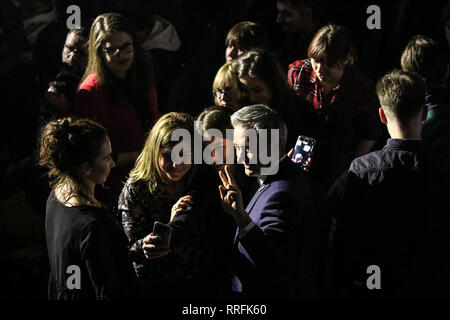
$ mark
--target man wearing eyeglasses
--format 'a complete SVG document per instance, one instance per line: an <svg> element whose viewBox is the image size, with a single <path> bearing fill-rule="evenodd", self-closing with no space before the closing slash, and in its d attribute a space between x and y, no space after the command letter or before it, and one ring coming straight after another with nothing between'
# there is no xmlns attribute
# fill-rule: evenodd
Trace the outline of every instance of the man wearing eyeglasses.
<svg viewBox="0 0 450 320"><path fill-rule="evenodd" d="M85 30L77 29L72 29L67 35L64 46L62 52L62 61L65 66L71 71L75 73L82 74L84 71L87 64L87 55L88 57L87 44L88 40L86 35L83 34Z"/></svg>

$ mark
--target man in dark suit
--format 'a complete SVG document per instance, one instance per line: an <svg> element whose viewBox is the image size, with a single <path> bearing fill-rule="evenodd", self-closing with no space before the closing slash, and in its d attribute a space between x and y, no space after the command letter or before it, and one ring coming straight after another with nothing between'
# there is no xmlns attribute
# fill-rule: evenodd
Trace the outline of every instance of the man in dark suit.
<svg viewBox="0 0 450 320"><path fill-rule="evenodd" d="M253 105L241 109L233 114L231 119L234 129L234 142L239 160L243 158L246 176L256 177L260 186L245 209L243 205L241 192L227 166L219 173L223 183L219 188L223 207L234 219L238 228L234 243L235 247L232 265L232 281L233 291L244 297L277 299L308 298L316 297L317 259L317 235L318 229L315 224L315 218L311 183L307 175L284 154L287 134L286 126L275 111L264 105ZM279 135L267 134L264 139L264 128L273 133L278 131ZM264 157L264 150L271 160L264 165ZM258 144L259 154L256 153L254 143ZM252 139L252 130L256 138Z"/></svg>

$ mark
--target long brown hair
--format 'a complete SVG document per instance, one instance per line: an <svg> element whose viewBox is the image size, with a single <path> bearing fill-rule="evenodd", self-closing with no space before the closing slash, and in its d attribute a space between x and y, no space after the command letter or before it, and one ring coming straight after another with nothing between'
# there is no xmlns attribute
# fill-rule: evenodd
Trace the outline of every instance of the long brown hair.
<svg viewBox="0 0 450 320"><path fill-rule="evenodd" d="M272 96L269 106L280 113L283 117L290 118L295 111L293 105L293 99L294 93L288 84L277 59L269 51L261 49L249 51L237 59L233 65L238 78L257 78L264 82L270 89Z"/></svg>
<svg viewBox="0 0 450 320"><path fill-rule="evenodd" d="M321 28L314 36L308 48L308 57L320 62L324 63L328 66L333 66L340 62L350 58L348 62L350 64L356 64L357 61L356 52L352 44L350 33L345 27L337 25L330 24Z"/></svg>
<svg viewBox="0 0 450 320"><path fill-rule="evenodd" d="M92 24L90 31L89 42L89 54L87 67L81 83L91 74L96 74L99 85L111 90L109 90L111 94L115 94L114 85L114 78L106 65L104 61L102 50L102 45L107 37L114 33L120 32L124 32L130 35L134 44L134 59L129 71L129 79L131 83L131 88L133 91L145 89L149 87L154 79L150 73L150 66L146 65L145 61L142 56L134 28L129 19L122 15L117 13L105 13L97 17Z"/></svg>

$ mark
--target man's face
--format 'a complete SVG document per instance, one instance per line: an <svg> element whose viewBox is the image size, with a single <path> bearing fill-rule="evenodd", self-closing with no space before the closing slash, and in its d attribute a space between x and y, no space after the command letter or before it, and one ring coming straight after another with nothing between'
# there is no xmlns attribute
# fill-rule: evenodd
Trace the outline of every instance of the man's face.
<svg viewBox="0 0 450 320"><path fill-rule="evenodd" d="M311 8L294 8L289 1L284 2L278 1L276 6L278 13L276 20L277 23L282 25L283 31L289 33L307 34L311 32L314 26L312 12Z"/></svg>
<svg viewBox="0 0 450 320"><path fill-rule="evenodd" d="M87 63L87 58L88 54L87 49L87 39L84 38L72 32L67 35L62 54L62 62L67 65L75 72L79 73L83 73L86 67Z"/></svg>
<svg viewBox="0 0 450 320"><path fill-rule="evenodd" d="M237 159L244 159L245 174L250 177L256 177L260 176L261 167L259 163L255 164L250 164L251 160L255 161L257 158L257 154L253 153L249 145L249 139L247 135L246 135L248 128L240 126L234 128L234 136L233 141L236 151Z"/></svg>

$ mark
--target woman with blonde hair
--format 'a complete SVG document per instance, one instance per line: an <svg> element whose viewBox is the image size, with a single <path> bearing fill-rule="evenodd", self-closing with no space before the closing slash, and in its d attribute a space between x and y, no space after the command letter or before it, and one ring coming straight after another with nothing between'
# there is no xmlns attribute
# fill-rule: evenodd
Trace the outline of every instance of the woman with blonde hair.
<svg viewBox="0 0 450 320"><path fill-rule="evenodd" d="M99 124L88 119L79 119L65 118L49 122L42 130L40 142L40 164L48 169L52 190L47 200L45 224L47 246L50 265L50 275L48 285L49 299L62 300L109 299L131 297L134 278L132 267L128 260L127 238L110 211L96 198L94 190L97 185L105 182L114 163L111 157L111 144L106 129Z"/></svg>
<svg viewBox="0 0 450 320"><path fill-rule="evenodd" d="M116 163L117 167L112 173L107 185L109 189L105 200L111 205L115 205L122 186L123 181L136 160L137 153L142 147L145 141L145 133L148 129L160 115L158 109L156 92L152 68L142 59L134 30L130 21L122 15L115 13L107 13L99 16L95 19L91 27L89 39L89 54L87 67L75 99L75 114L96 120L103 124L108 130L114 150L113 157Z"/></svg>
<svg viewBox="0 0 450 320"><path fill-rule="evenodd" d="M246 100L246 95L244 91L240 87L238 79L233 70L233 62L227 62L219 69L215 77L213 84L213 88L214 102L216 106L228 107L234 111L238 110L245 104Z"/></svg>
<svg viewBox="0 0 450 320"><path fill-rule="evenodd" d="M152 129L119 198L119 212L122 217L122 223L129 240L130 250L136 273L146 295L153 298L170 297L202 296L206 297L213 293L220 295L226 281L225 270L225 263L218 263L218 250L223 254L219 246L215 246L220 230L220 217L221 209L216 190L217 186L212 186L208 183L210 175L202 166L192 164L193 156L191 141L182 141L184 147L177 153L174 148L180 146L178 141L171 140L179 132L188 133L192 138L194 134L194 120L189 114L172 112L161 117ZM156 221L171 226L173 232L168 246L159 244L161 239L152 233ZM172 154L179 154L182 152L183 161L177 162Z"/></svg>

